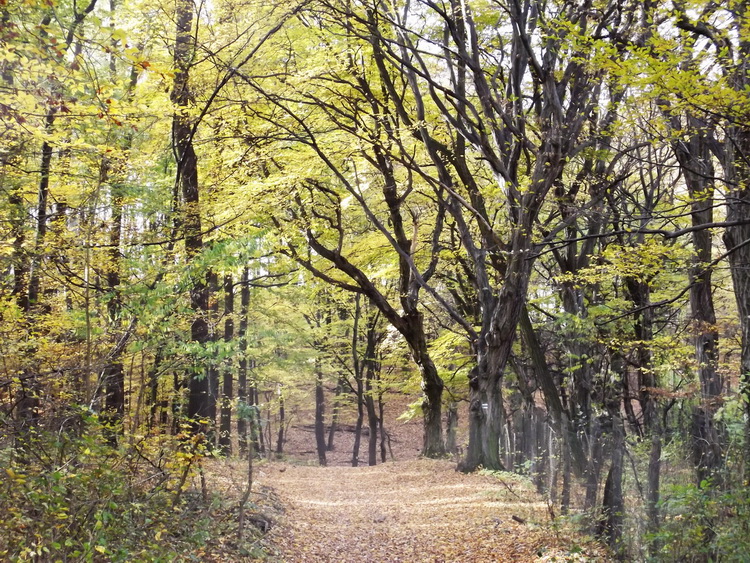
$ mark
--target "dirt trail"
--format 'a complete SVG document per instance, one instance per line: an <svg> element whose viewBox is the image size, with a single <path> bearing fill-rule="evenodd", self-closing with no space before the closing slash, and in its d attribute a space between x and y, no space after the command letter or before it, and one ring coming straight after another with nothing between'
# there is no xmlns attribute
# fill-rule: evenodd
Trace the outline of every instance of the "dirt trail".
<svg viewBox="0 0 750 563"><path fill-rule="evenodd" d="M499 480L490 476L457 474L454 464L446 461L418 460L356 468L301 466L270 464L259 468L257 483L273 487L287 507L285 517L270 531L270 539L277 548L280 561L289 562L486 562L554 560L553 555L563 556L562 561L568 560L569 554L559 549L562 540L547 527L533 524L547 520L546 507L525 483ZM526 520L523 524L513 520L513 516ZM576 556L573 560L592 560Z"/></svg>

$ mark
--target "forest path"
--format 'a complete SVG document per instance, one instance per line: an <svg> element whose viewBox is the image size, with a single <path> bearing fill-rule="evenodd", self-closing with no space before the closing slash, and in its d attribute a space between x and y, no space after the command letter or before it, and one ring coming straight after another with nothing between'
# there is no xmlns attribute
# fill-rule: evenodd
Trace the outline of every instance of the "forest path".
<svg viewBox="0 0 750 563"><path fill-rule="evenodd" d="M558 548L562 540L547 527L531 523L549 521L546 505L525 482L479 474L465 475L455 471L455 463L423 459L411 461L387 463L373 467L330 467L302 466L274 463L259 467L257 483L273 487L286 507L285 517L270 532L270 540L278 548L280 561L289 562L488 562L553 560L552 555L569 555ZM525 520L524 525L513 520L513 516Z"/></svg>

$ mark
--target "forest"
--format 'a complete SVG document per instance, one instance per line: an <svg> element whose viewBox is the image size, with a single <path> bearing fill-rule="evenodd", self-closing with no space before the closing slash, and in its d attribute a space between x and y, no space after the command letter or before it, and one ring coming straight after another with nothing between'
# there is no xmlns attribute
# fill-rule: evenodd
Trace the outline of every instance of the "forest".
<svg viewBox="0 0 750 563"><path fill-rule="evenodd" d="M552 516L596 537L614 559L640 561L744 561L750 548L750 67L750 6L741 0L0 0L0 559L18 561L179 560L210 534L211 464L235 459L244 492L226 517L237 518L238 551L252 521L253 460L285 458L290 431L304 431L316 464L326 466L346 435L347 464L369 466L391 463L400 426L419 426L419 457L451 460L457 470L526 479Z"/></svg>

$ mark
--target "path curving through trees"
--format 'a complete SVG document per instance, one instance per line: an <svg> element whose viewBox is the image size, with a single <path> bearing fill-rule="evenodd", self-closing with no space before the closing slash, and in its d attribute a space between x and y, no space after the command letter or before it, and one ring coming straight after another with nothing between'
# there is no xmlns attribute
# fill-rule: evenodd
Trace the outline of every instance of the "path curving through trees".
<svg viewBox="0 0 750 563"><path fill-rule="evenodd" d="M545 502L525 483L510 476L501 480L489 475L457 473L452 462L421 459L360 468L304 466L274 463L263 466L256 477L259 484L272 487L281 498L286 508L285 517L271 530L269 538L277 550L278 561L291 562L467 562L544 561L559 557L570 557L574 541L560 533L553 533Z"/></svg>

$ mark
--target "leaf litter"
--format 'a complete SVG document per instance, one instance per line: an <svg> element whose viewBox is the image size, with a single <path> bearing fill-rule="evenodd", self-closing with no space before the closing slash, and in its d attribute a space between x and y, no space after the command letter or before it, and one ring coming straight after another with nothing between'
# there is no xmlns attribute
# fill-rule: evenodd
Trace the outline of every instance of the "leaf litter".
<svg viewBox="0 0 750 563"><path fill-rule="evenodd" d="M270 531L264 543L274 554L272 560L287 562L473 562L580 561L609 561L599 545L551 522L547 505L527 481L509 474L501 479L491 474L463 474L455 471L455 464L450 461L419 459L384 464L372 467L324 467L274 462L261 465L256 478L258 485L272 487L285 507L285 513Z"/></svg>

